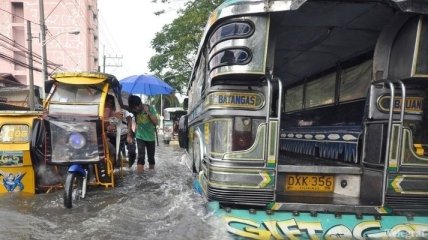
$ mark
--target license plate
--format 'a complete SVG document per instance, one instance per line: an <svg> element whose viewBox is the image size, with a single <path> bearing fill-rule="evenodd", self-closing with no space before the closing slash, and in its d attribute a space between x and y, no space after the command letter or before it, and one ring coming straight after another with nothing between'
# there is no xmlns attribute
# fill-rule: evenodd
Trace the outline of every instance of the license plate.
<svg viewBox="0 0 428 240"><path fill-rule="evenodd" d="M286 178L285 191L306 192L333 192L334 188L334 176L318 175L287 175Z"/></svg>
<svg viewBox="0 0 428 240"><path fill-rule="evenodd" d="M0 166L4 166L21 165L23 164L23 152L19 151L0 151Z"/></svg>

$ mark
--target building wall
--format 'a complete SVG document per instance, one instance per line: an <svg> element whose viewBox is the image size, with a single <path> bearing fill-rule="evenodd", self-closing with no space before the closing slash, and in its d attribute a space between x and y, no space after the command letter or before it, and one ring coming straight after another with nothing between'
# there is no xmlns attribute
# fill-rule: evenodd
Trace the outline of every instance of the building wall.
<svg viewBox="0 0 428 240"><path fill-rule="evenodd" d="M97 71L99 66L98 57L98 13L97 0L43 0L46 30L46 44L48 67L48 74L50 75L55 72L68 71ZM25 84L29 83L28 50L27 31L27 20L31 21L32 43L33 52L34 84L43 87L41 54L42 44L40 41L40 25L39 4L40 0L0 0L0 73L11 73L21 82ZM77 36L69 33L74 31L81 31Z"/></svg>

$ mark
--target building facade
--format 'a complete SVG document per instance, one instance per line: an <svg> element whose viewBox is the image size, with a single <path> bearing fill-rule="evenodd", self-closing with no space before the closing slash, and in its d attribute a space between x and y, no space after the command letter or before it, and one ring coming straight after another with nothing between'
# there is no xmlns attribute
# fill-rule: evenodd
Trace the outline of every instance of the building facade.
<svg viewBox="0 0 428 240"><path fill-rule="evenodd" d="M30 84L30 52L33 59L32 63L33 67L34 84L44 88L44 83L42 71L42 47L46 47L47 76L55 72L66 71L97 71L99 66L98 55L98 13L97 0L0 0L0 73L6 73L14 75L17 80L24 84ZM40 4L44 7L45 41L41 42L41 12ZM31 38L28 36L31 31Z"/></svg>

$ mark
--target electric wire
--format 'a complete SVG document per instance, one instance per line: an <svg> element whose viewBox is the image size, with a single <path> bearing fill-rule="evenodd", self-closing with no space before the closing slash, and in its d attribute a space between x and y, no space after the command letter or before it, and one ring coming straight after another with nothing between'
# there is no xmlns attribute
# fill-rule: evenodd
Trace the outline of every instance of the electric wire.
<svg viewBox="0 0 428 240"><path fill-rule="evenodd" d="M24 67L28 69L31 69L30 65L26 63L16 59L12 57L7 55L0 52L0 58L2 58L10 62L20 66ZM42 71L41 68L38 68L33 66L33 70L40 72Z"/></svg>
<svg viewBox="0 0 428 240"><path fill-rule="evenodd" d="M103 37L104 35L105 39L106 43L107 41L107 46L111 48L111 50L115 56L122 55L116 53L115 48L119 49L118 53L119 52L121 52L116 41L115 41L113 36L109 30L108 26L107 25L104 20L104 18L101 14L99 18L100 20L101 25L100 29ZM110 43L110 39L113 43L113 44ZM113 46L114 45L116 46Z"/></svg>
<svg viewBox="0 0 428 240"><path fill-rule="evenodd" d="M16 52L24 52L28 57L29 51L25 46L24 46L11 39L4 35L5 34L0 33L0 40L9 45L9 46L2 44L3 47L11 51ZM32 55L33 55L33 60L36 62L41 64L42 59L41 55L37 54L33 52ZM53 63L55 62L48 61L49 64L55 66L60 65L55 63ZM34 58L35 58L41 61L38 61L34 59ZM14 50L16 49L20 50L18 51Z"/></svg>
<svg viewBox="0 0 428 240"><path fill-rule="evenodd" d="M101 11L98 18L99 20L99 28L100 36L103 40L103 46L104 48L102 54L103 61L104 61L104 57L109 56L123 56L121 49L117 43L115 39L113 34L111 34L111 33L108 26L105 21L105 20L103 15ZM120 69L111 67L109 73L113 74ZM120 66L125 69L129 73L129 69L124 65ZM106 68L109 67L105 62L103 62L103 64Z"/></svg>
<svg viewBox="0 0 428 240"><path fill-rule="evenodd" d="M74 60L74 59L62 45L58 40L59 39L54 38L53 41L54 39L56 43L57 41L57 43L64 52L67 57L69 57L72 62L77 66L79 66L79 63ZM52 33L48 30L46 31L51 35L49 36L53 37ZM55 69L57 69L56 67Z"/></svg>
<svg viewBox="0 0 428 240"><path fill-rule="evenodd" d="M3 42L5 42L13 47L15 47L21 51L15 51L14 49L8 48L3 44L2 46L9 50L16 52L17 52L17 54L21 56L26 56L21 52L25 52L25 54L29 55L28 49L17 43L13 40L0 33L0 36L2 36L8 40L5 40L0 38ZM57 39L54 39L58 44L68 58L77 66L79 66L79 64L68 52ZM52 69L55 71L59 68L63 69L60 64L57 64L51 61L47 61L47 68ZM1 10L15 17L29 21L32 23L40 26L40 24L29 20L23 17L17 15L4 9L0 8L0 10ZM63 3L63 0L60 0L51 11L45 19L46 20L55 10L59 5L59 4ZM73 1L73 3L76 7L80 16L82 17L81 10L79 6L77 6ZM42 60L41 56L33 53L33 57ZM88 22L86 18L82 20L84 20L86 25L88 26ZM21 64L23 63L18 60L18 65L23 65ZM52 36L52 34L47 28L47 32ZM2 57L6 59L7 59L6 55ZM35 62L40 63L42 62L35 61ZM13 59L12 57L8 56L8 58L12 58ZM68 10L67 6L65 6Z"/></svg>
<svg viewBox="0 0 428 240"><path fill-rule="evenodd" d="M93 31L92 25L90 25L90 22L87 15L83 12L82 11L81 5L75 0L70 0L70 1L75 7L80 17L85 24L88 30L88 32ZM93 9L91 7L90 9L94 15ZM72 61L78 66L78 65L73 59ZM93 56L93 54L89 53L89 56ZM96 59L99 59L99 56L96 56ZM70 8L67 8L69 12L70 12ZM64 2L61 3L65 4ZM87 5L91 6L90 4ZM94 44L95 46L95 43Z"/></svg>
<svg viewBox="0 0 428 240"><path fill-rule="evenodd" d="M40 23L34 22L21 16L15 14L4 9L0 8L0 11L3 11L13 16L24 20L29 21L34 24L39 25L40 25Z"/></svg>
<svg viewBox="0 0 428 240"><path fill-rule="evenodd" d="M11 46L11 47L1 44L1 46L13 52L16 52L16 54L22 57L27 57L29 54L29 50L25 47L12 39L1 33L0 34L0 41L2 41L7 44ZM12 57L2 54L2 58L12 62L18 65L23 66L27 68L30 68L28 64L20 61ZM0 8L0 10L1 10L15 17L23 19L37 25L41 25L40 24L32 21L20 16L3 9ZM47 60L47 67L53 69L57 69L62 66L61 65ZM33 52L32 54L33 56L33 61L37 63L41 64L42 58L41 56ZM40 59L40 61L34 60L36 59ZM14 50L16 49L20 50L18 51ZM75 62L73 59L72 60Z"/></svg>
<svg viewBox="0 0 428 240"><path fill-rule="evenodd" d="M45 18L44 20L46 21L49 17L55 10L58 6L63 0L60 0L51 11Z"/></svg>

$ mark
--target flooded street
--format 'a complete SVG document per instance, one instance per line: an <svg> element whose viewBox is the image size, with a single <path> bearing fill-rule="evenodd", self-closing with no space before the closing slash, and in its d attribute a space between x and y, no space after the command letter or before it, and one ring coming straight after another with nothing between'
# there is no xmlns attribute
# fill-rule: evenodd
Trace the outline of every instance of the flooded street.
<svg viewBox="0 0 428 240"><path fill-rule="evenodd" d="M201 196L196 193L192 187L192 174L184 163L185 152L175 143L164 145L160 140L160 145L156 150L156 171L147 171L140 175L136 173L136 165L131 169L126 168L122 179L119 178L117 188L90 187L86 199L74 204L72 209L63 208L63 191L59 190L46 194L29 195L11 194L0 195L0 223L1 239L224 239L228 238L221 221L206 209L206 205Z"/></svg>

